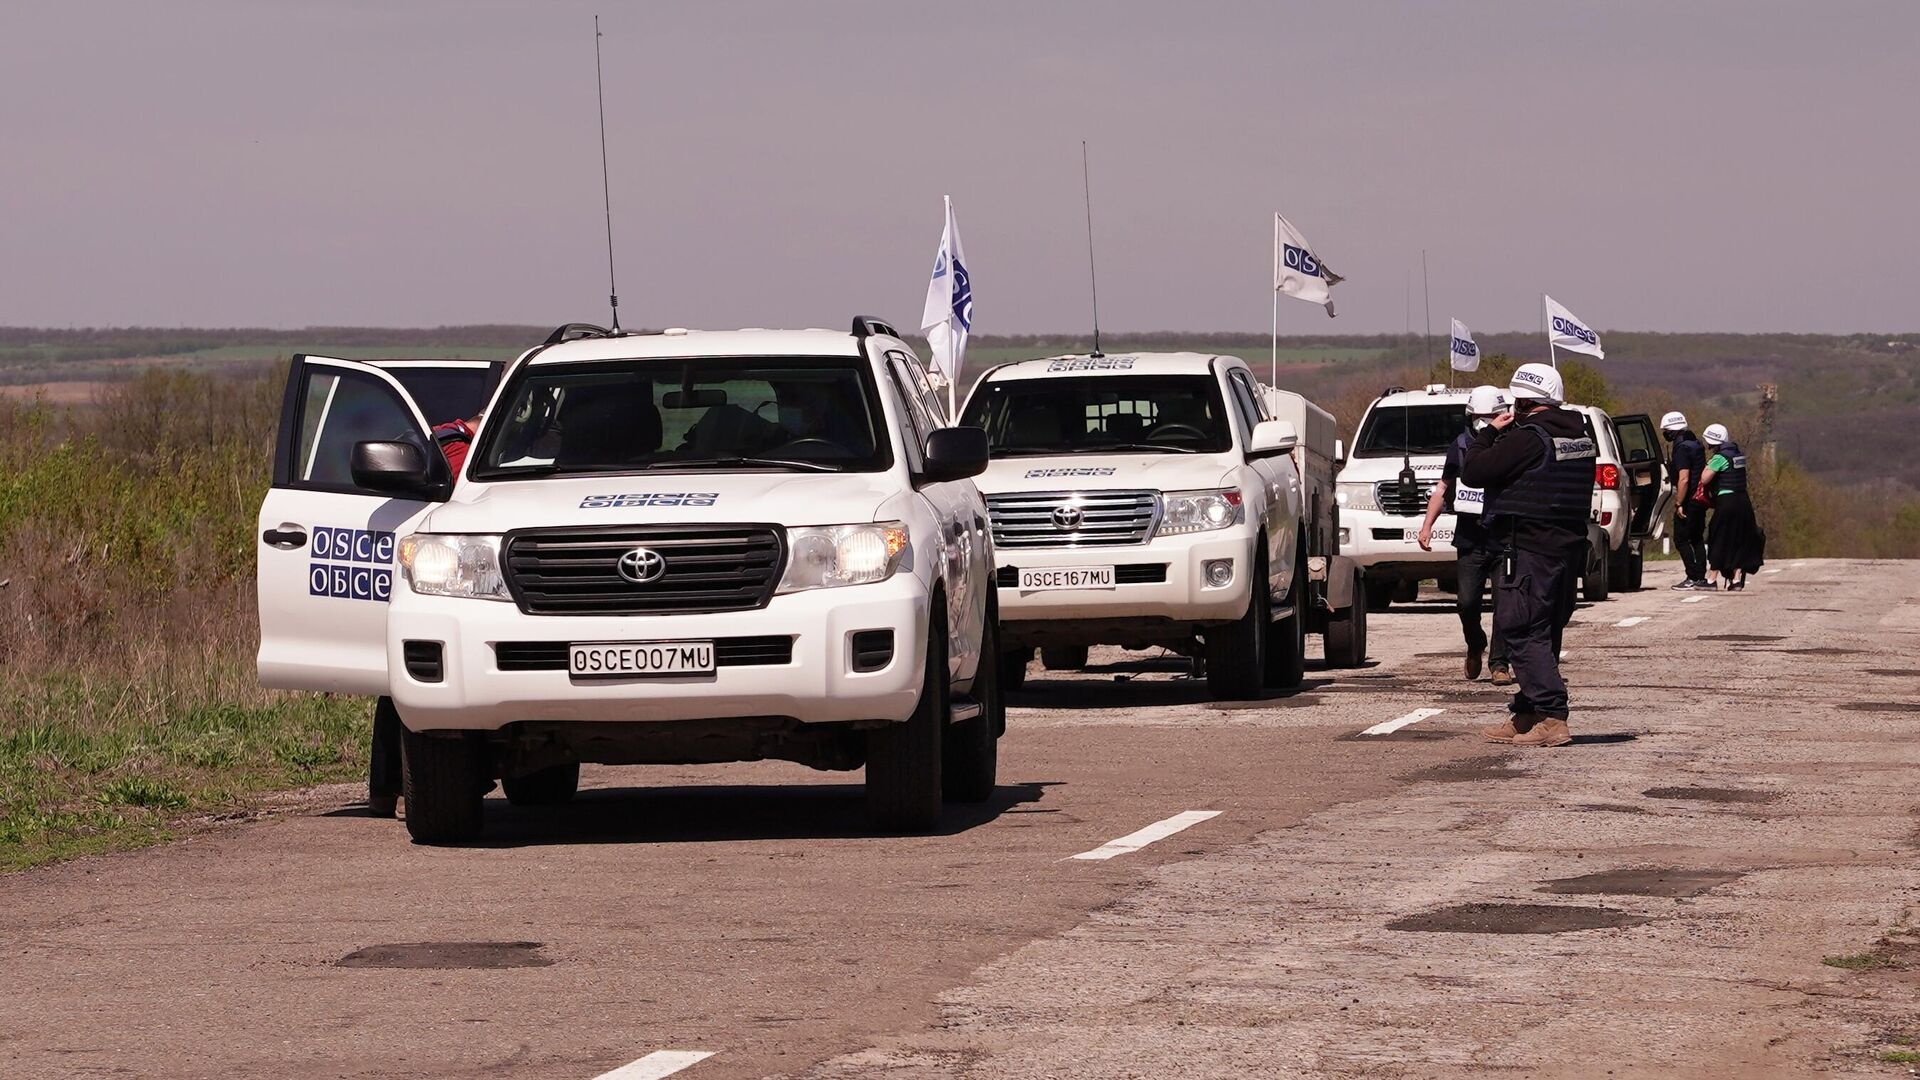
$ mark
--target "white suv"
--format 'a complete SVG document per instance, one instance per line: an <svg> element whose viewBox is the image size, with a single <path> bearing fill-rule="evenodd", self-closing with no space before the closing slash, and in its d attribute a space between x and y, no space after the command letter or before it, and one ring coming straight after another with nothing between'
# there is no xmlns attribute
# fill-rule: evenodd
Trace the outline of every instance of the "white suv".
<svg viewBox="0 0 1920 1080"><path fill-rule="evenodd" d="M1652 419L1644 413L1612 418L1597 406L1567 405L1583 417L1600 453L1596 461L1594 503L1591 511L1589 556L1581 584L1583 599L1595 602L1607 599L1611 591L1632 591L1641 588L1645 545L1663 537L1673 493Z"/></svg>
<svg viewBox="0 0 1920 1080"><path fill-rule="evenodd" d="M292 363L270 489L259 517L260 678L265 686L391 696L404 723L406 821L416 840L461 840L479 833L482 795L500 777L514 803L556 802L573 795L581 762L623 764L785 759L824 769L865 768L870 807L885 827L922 830L937 824L943 799L983 801L994 787L996 740L1004 726L996 679L991 548L985 505L971 478L987 464L984 434L950 426L913 350L882 322L856 318L852 331L744 331L617 335L570 323L506 371L458 478L434 444L420 402L393 373L371 364L304 355Z"/></svg>
<svg viewBox="0 0 1920 1080"><path fill-rule="evenodd" d="M1051 357L1007 364L989 371L972 390L964 422L987 430L994 460L979 482L992 514L1007 679L1020 680L1035 646L1049 668L1082 666L1090 645L1163 646L1205 657L1209 688L1217 698L1255 698L1266 688L1299 685L1308 623L1321 627L1320 587L1333 563L1304 539L1302 477L1293 453L1300 436L1294 421L1267 416L1267 397L1243 360L1227 356L1140 353ZM1332 423L1326 418L1327 456L1331 455ZM1351 571L1343 604L1351 610Z"/></svg>

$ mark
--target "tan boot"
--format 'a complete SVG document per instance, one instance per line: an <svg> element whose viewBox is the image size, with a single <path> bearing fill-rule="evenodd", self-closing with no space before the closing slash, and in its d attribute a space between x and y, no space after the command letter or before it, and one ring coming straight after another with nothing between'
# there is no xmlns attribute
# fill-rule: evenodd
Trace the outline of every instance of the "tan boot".
<svg viewBox="0 0 1920 1080"><path fill-rule="evenodd" d="M1496 666L1492 669L1491 684L1497 686L1510 686L1514 684L1515 680L1508 666Z"/></svg>
<svg viewBox="0 0 1920 1080"><path fill-rule="evenodd" d="M1534 728L1542 718L1532 713L1513 713L1504 721L1481 729L1481 734L1487 741L1505 744L1511 744Z"/></svg>
<svg viewBox="0 0 1920 1080"><path fill-rule="evenodd" d="M1565 745L1573 740L1566 720L1558 718L1542 718L1527 731L1515 736L1510 743L1516 747L1555 747Z"/></svg>
<svg viewBox="0 0 1920 1080"><path fill-rule="evenodd" d="M1469 681L1477 680L1482 673L1483 665L1483 650L1469 648L1466 654L1464 667L1465 673L1465 678Z"/></svg>

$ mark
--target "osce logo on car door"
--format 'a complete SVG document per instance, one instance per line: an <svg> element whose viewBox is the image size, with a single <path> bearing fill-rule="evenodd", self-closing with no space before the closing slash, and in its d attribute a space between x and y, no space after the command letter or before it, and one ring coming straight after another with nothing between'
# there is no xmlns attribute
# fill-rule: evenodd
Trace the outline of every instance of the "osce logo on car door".
<svg viewBox="0 0 1920 1080"><path fill-rule="evenodd" d="M390 601L395 540L393 532L337 527L317 527L312 530L310 547L309 592L312 596L381 602Z"/></svg>

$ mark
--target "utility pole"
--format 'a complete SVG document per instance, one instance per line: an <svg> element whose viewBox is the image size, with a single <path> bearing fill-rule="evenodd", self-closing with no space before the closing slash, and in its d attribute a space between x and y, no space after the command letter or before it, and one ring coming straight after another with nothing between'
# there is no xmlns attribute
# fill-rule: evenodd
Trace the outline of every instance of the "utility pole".
<svg viewBox="0 0 1920 1080"><path fill-rule="evenodd" d="M1759 385L1760 397L1758 407L1758 429L1760 437L1761 463L1766 475L1771 479L1776 473L1776 445L1773 433L1774 417L1778 399L1778 385L1769 383Z"/></svg>

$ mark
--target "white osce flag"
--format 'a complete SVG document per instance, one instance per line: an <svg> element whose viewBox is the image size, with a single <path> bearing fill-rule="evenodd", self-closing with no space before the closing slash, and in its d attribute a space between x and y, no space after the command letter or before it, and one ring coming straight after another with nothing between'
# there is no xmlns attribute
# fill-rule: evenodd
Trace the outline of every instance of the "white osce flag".
<svg viewBox="0 0 1920 1080"><path fill-rule="evenodd" d="M948 382L950 398L962 368L972 317L972 298L968 271L950 196L945 199L945 223L923 310L921 329L929 339L932 366Z"/></svg>
<svg viewBox="0 0 1920 1080"><path fill-rule="evenodd" d="M1604 353L1598 334L1575 317L1572 312L1548 295L1543 294L1548 324L1548 334L1551 347L1587 354L1603 359Z"/></svg>
<svg viewBox="0 0 1920 1080"><path fill-rule="evenodd" d="M1450 353L1452 370L1463 372L1475 372L1480 364L1480 352L1468 327L1457 318L1451 320L1451 340Z"/></svg>
<svg viewBox="0 0 1920 1080"><path fill-rule="evenodd" d="M1274 287L1276 291L1305 301L1322 304L1331 318L1335 314L1330 292L1331 287L1344 279L1332 271L1320 260L1303 234L1280 214L1274 214Z"/></svg>

